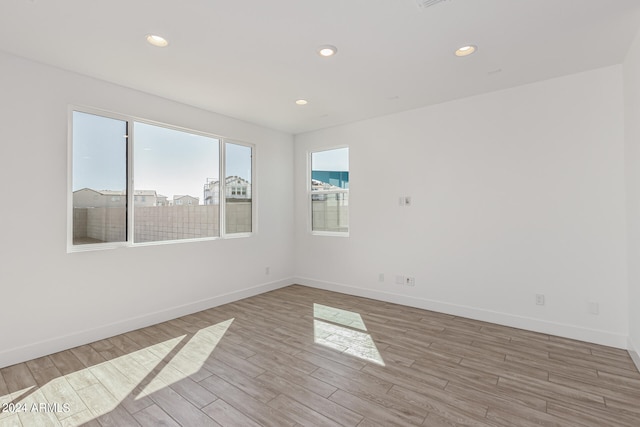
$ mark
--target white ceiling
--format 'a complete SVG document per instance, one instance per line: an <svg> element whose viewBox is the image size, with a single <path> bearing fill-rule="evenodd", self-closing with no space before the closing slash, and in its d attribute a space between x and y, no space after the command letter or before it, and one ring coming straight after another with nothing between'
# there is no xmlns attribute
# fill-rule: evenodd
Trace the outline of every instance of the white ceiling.
<svg viewBox="0 0 640 427"><path fill-rule="evenodd" d="M360 120L609 65L621 63L640 26L640 0L448 0L424 9L411 0L0 0L0 50L283 131L297 133ZM167 37L170 46L162 49L147 45L145 37L149 32ZM477 54L457 59L452 51L468 42L479 46ZM338 55L324 59L315 53L318 45L337 45ZM301 107L293 102L302 97L310 103Z"/></svg>

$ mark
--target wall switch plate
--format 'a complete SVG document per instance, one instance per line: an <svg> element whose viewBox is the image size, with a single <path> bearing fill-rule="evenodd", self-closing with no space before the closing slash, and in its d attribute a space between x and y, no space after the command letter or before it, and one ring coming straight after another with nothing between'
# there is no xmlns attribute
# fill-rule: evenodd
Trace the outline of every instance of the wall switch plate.
<svg viewBox="0 0 640 427"><path fill-rule="evenodd" d="M395 283L399 285L403 285L405 283L405 279L404 276L398 275L396 275L395 279Z"/></svg>
<svg viewBox="0 0 640 427"><path fill-rule="evenodd" d="M412 200L411 196L399 196L398 201L399 206L403 207L407 207L412 205Z"/></svg>
<svg viewBox="0 0 640 427"><path fill-rule="evenodd" d="M542 294L537 294L536 297L536 305L545 305L545 296Z"/></svg>
<svg viewBox="0 0 640 427"><path fill-rule="evenodd" d="M589 313L593 315L598 315L599 313L599 304L596 302L589 302Z"/></svg>
<svg viewBox="0 0 640 427"><path fill-rule="evenodd" d="M384 273L379 273L378 277L378 281L380 282L384 282L385 281L385 277Z"/></svg>

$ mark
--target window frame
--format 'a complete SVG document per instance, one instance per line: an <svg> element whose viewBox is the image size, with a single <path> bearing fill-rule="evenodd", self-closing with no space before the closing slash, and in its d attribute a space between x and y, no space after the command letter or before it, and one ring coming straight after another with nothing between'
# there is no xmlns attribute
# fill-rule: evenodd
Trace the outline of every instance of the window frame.
<svg viewBox="0 0 640 427"><path fill-rule="evenodd" d="M343 149L348 149L349 153L349 170L351 167L351 150L349 145L337 145L339 146L322 147L308 150L306 155L307 161L307 181L306 185L307 193L307 229L310 234L316 236L341 237L349 237L351 228L349 214L349 222L347 226L347 231L329 231L313 230L313 195L326 194L324 195L337 194L345 194L349 195L350 191L350 181L349 184L349 188L345 189L323 190L319 190L313 191L312 186L312 178L313 170L312 157L314 153Z"/></svg>
<svg viewBox="0 0 640 427"><path fill-rule="evenodd" d="M257 232L257 203L255 178L256 174L255 160L256 156L256 145L215 134L146 119L87 106L69 105L67 113L67 253L113 249L127 247L149 246L251 237ZM218 236L144 242L134 242L135 225L134 220L135 203L134 170L135 122L216 139L219 141L218 152L218 165L220 188L221 195L226 191L225 174L225 148L227 143L250 147L251 154L251 231L238 233L227 233L225 226L226 209L223 199L219 203L218 215L219 225ZM82 244L73 244L73 136L74 130L73 115L74 111L126 122L127 133L126 168L126 241Z"/></svg>
<svg viewBox="0 0 640 427"><path fill-rule="evenodd" d="M255 185L255 169L256 147L255 145L233 139L228 138L221 139L220 166L220 184L219 188L221 200L224 195L224 203L220 202L220 231L221 239L224 231L224 239L249 237L256 232L256 207L257 203L255 203L256 198ZM251 149L251 204L251 232L227 233L226 230L226 155L226 144L228 143L243 146ZM223 203L225 205L224 210L222 207Z"/></svg>

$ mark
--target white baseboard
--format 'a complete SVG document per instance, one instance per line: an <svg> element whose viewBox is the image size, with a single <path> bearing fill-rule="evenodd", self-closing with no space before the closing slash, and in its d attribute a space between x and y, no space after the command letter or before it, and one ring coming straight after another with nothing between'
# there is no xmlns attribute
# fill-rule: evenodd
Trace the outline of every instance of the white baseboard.
<svg viewBox="0 0 640 427"><path fill-rule="evenodd" d="M164 310L127 319L100 327L57 337L21 347L0 351L0 368L19 363L131 331L193 313L295 284L389 302L514 327L628 350L640 372L640 347L634 347L629 337L604 331L594 330L529 318L425 299L418 298L340 284L299 277L271 282Z"/></svg>
<svg viewBox="0 0 640 427"><path fill-rule="evenodd" d="M640 352L640 347L634 346L631 338L629 336L627 348L628 352L630 355L639 372L640 372L640 357L639 350Z"/></svg>
<svg viewBox="0 0 640 427"><path fill-rule="evenodd" d="M572 325L551 322L538 319L497 312L432 300L368 289L360 288L343 284L327 282L308 278L296 277L296 283L307 286L327 290L389 302L478 320L526 330L593 343L623 349L628 349L628 336L599 330L583 328Z"/></svg>
<svg viewBox="0 0 640 427"><path fill-rule="evenodd" d="M12 365L110 337L197 312L284 287L295 283L290 279L283 279L206 299L127 319L92 329L80 331L31 344L21 347L0 351L0 368Z"/></svg>

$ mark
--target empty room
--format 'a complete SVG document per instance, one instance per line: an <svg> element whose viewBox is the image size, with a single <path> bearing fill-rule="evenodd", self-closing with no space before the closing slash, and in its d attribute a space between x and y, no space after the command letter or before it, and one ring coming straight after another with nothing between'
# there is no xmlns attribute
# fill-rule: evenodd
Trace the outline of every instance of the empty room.
<svg viewBox="0 0 640 427"><path fill-rule="evenodd" d="M2 237L0 241L0 427L63 426L640 426L640 3L636 0L297 0L89 1L3 0L0 4L0 166Z"/></svg>

